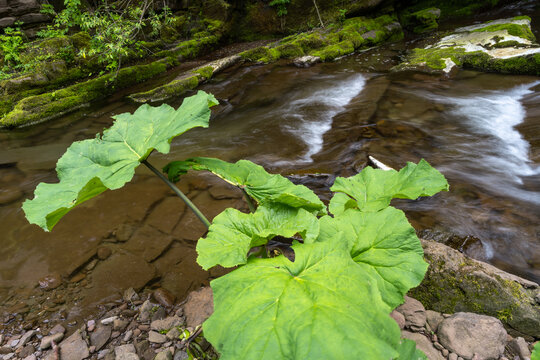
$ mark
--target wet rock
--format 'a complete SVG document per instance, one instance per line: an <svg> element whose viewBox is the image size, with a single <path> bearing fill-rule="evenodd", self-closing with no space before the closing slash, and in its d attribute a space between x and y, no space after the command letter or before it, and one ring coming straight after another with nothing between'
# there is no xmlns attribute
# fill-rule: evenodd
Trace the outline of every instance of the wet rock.
<svg viewBox="0 0 540 360"><path fill-rule="evenodd" d="M183 325L183 319L177 316L171 316L173 317L168 317L164 319L160 320L153 321L151 324L151 329L159 332L163 331L167 331L175 327Z"/></svg>
<svg viewBox="0 0 540 360"><path fill-rule="evenodd" d="M96 326L95 320L89 320L87 323L87 331L89 332L93 332L95 330L95 326Z"/></svg>
<svg viewBox="0 0 540 360"><path fill-rule="evenodd" d="M531 351L530 351L527 343L524 338L520 337L511 340L507 345L508 350L511 354L519 356L519 360L530 360L531 355Z"/></svg>
<svg viewBox="0 0 540 360"><path fill-rule="evenodd" d="M94 288L89 291L84 291L83 295L87 298L87 302L95 298L99 298L100 291L105 291L108 293L117 289L124 289L130 287L137 289L141 288L154 278L155 271L154 267L146 262L142 258L126 252L125 253L118 251L107 259L99 264L93 272L92 277Z"/></svg>
<svg viewBox="0 0 540 360"><path fill-rule="evenodd" d="M123 345L115 347L115 352L116 360L139 360L139 356L137 355L136 350L133 344L125 344L127 345Z"/></svg>
<svg viewBox="0 0 540 360"><path fill-rule="evenodd" d="M113 330L116 331L122 332L126 329L129 324L129 321L121 319L115 319L113 322Z"/></svg>
<svg viewBox="0 0 540 360"><path fill-rule="evenodd" d="M155 331L150 331L148 334L148 341L152 343L156 343L161 344L167 342L167 340L166 336Z"/></svg>
<svg viewBox="0 0 540 360"><path fill-rule="evenodd" d="M171 340L176 340L178 339L180 335L180 330L176 327L174 327L170 329L166 334L167 339L173 341Z"/></svg>
<svg viewBox="0 0 540 360"><path fill-rule="evenodd" d="M146 225L136 230L134 233L126 244L125 249L136 255L141 256L145 261L150 262L154 260L158 257L169 247L173 240L172 237L164 235L158 230L150 226Z"/></svg>
<svg viewBox="0 0 540 360"><path fill-rule="evenodd" d="M186 206L177 196L173 197L166 197L154 208L146 220L146 224L160 230L165 233L170 234L184 213Z"/></svg>
<svg viewBox="0 0 540 360"><path fill-rule="evenodd" d="M150 320L151 315L151 311L153 307L153 304L149 301L151 300L146 300L141 306L139 309L139 319L141 322L145 322Z"/></svg>
<svg viewBox="0 0 540 360"><path fill-rule="evenodd" d="M104 325L109 325L111 324L116 320L119 318L116 316L110 316L112 317L108 317L101 320L100 323Z"/></svg>
<svg viewBox="0 0 540 360"><path fill-rule="evenodd" d="M436 332L440 323L444 318L440 313L431 310L427 310L426 313L426 319L432 331Z"/></svg>
<svg viewBox="0 0 540 360"><path fill-rule="evenodd" d="M86 343L82 338L80 330L78 330L66 339L60 344L60 356L62 360L80 360L85 358L90 355L88 347Z"/></svg>
<svg viewBox="0 0 540 360"><path fill-rule="evenodd" d="M168 308L173 306L175 301L175 296L170 292L166 289L162 288L158 288L152 294L155 300L163 306Z"/></svg>
<svg viewBox="0 0 540 360"><path fill-rule="evenodd" d="M81 281L85 279L86 278L86 274L84 273L77 273L77 274L73 276L70 280L71 283L76 283Z"/></svg>
<svg viewBox="0 0 540 360"><path fill-rule="evenodd" d="M62 280L60 274L56 273L53 273L46 276L38 281L40 288L44 289L45 290L50 290L54 289L58 287L62 284Z"/></svg>
<svg viewBox="0 0 540 360"><path fill-rule="evenodd" d="M19 352L18 356L21 358L25 358L33 354L36 350L34 345L30 344L28 344Z"/></svg>
<svg viewBox="0 0 540 360"><path fill-rule="evenodd" d="M122 224L115 230L114 235L118 241L123 242L129 240L136 228L133 225L129 224Z"/></svg>
<svg viewBox="0 0 540 360"><path fill-rule="evenodd" d="M97 249L97 256L100 260L104 260L108 258L112 253L112 250L108 247L101 247Z"/></svg>
<svg viewBox="0 0 540 360"><path fill-rule="evenodd" d="M34 330L29 330L20 338L16 348L22 348L36 333L36 331Z"/></svg>
<svg viewBox="0 0 540 360"><path fill-rule="evenodd" d="M496 317L506 315L501 318L510 331L518 336L527 335L533 337L540 337L540 307L536 305L533 297L538 288L538 284L507 273L490 265L470 258L442 244L427 240L422 240L426 260L430 265L421 285L411 290L409 295L419 300L428 308L443 313L454 313L460 311L479 312Z"/></svg>
<svg viewBox="0 0 540 360"><path fill-rule="evenodd" d="M90 344L95 347L96 351L98 351L102 349L104 345L108 342L111 336L112 330L110 326L104 325L98 325L95 330L95 331L90 334Z"/></svg>
<svg viewBox="0 0 540 360"><path fill-rule="evenodd" d="M242 198L243 195L240 189L232 185L226 183L212 186L209 190L210 195L216 200L231 199L235 199Z"/></svg>
<svg viewBox="0 0 540 360"><path fill-rule="evenodd" d="M405 296L405 303L396 308L396 311L400 313L404 316L405 320L405 327L409 327L415 330L420 330L425 326L426 322L426 311L423 305L418 300Z"/></svg>
<svg viewBox="0 0 540 360"><path fill-rule="evenodd" d="M444 360L444 357L440 353L433 345L431 341L425 336L419 333L415 333L404 330L401 333L403 338L415 341L417 349L418 349L424 352L430 360Z"/></svg>
<svg viewBox="0 0 540 360"><path fill-rule="evenodd" d="M472 359L475 354L481 359L489 360L492 359L497 359L503 354L505 347L507 334L501 322L497 319L489 316L459 312L445 319L441 322L437 333L440 343L446 348L467 360Z"/></svg>
<svg viewBox="0 0 540 360"><path fill-rule="evenodd" d="M204 287L197 291L190 293L188 297L184 306L184 312L186 319L187 326L194 327L202 324L213 312L213 295L212 291L210 287Z"/></svg>
<svg viewBox="0 0 540 360"><path fill-rule="evenodd" d="M190 357L189 356L186 351L181 350L179 351L177 351L174 356L174 360L186 360Z"/></svg>
<svg viewBox="0 0 540 360"><path fill-rule="evenodd" d="M52 342L58 343L63 337L65 335L62 333L58 333L47 336L46 336L41 339L40 348L42 350L47 349L52 346Z"/></svg>
<svg viewBox="0 0 540 360"><path fill-rule="evenodd" d="M171 350L170 349L166 349L166 350L159 352L154 359L155 360L172 360L173 358L173 354Z"/></svg>
<svg viewBox="0 0 540 360"><path fill-rule="evenodd" d="M304 56L297 58L296 57L293 61L294 65L298 67L305 68L312 66L320 62L321 62L321 58L317 56L316 56L306 55L308 56Z"/></svg>
<svg viewBox="0 0 540 360"><path fill-rule="evenodd" d="M133 288L129 288L125 290L123 294L123 300L127 302L132 302L130 301L138 300L139 298L137 294Z"/></svg>
<svg viewBox="0 0 540 360"><path fill-rule="evenodd" d="M152 314L151 321L154 321L159 320L165 318L167 314L164 308L160 306L159 306L156 311Z"/></svg>

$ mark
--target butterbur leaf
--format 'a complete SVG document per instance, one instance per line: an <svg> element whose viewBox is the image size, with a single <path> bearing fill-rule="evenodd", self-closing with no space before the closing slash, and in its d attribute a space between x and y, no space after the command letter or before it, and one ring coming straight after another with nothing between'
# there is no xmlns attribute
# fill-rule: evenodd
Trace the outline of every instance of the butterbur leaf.
<svg viewBox="0 0 540 360"><path fill-rule="evenodd" d="M443 175L422 159L418 164L409 163L398 172L394 170L381 170L367 167L358 174L348 178L337 178L331 190L337 193L330 202L329 209L334 215L338 215L347 209L353 207L365 212L374 212L383 209L389 205L392 198L413 199L423 196L431 196L440 191L447 191L449 186Z"/></svg>
<svg viewBox="0 0 540 360"><path fill-rule="evenodd" d="M294 263L283 256L269 259L250 258L247 264L224 276L211 282L214 298L214 313L203 325L205 337L212 343L221 355L221 360L274 360L278 359L301 360L338 359L343 360L374 359L392 359L398 356L400 329L389 315L391 308L381 300L375 281L351 260L345 242L336 241L292 245L296 256Z"/></svg>
<svg viewBox="0 0 540 360"><path fill-rule="evenodd" d="M416 348L416 344L414 341L407 339L402 339L400 346L398 350L399 352L399 357L395 360L428 360L427 356L421 351Z"/></svg>
<svg viewBox="0 0 540 360"><path fill-rule="evenodd" d="M362 269L378 282L378 287L385 302L393 308L401 304L404 296L408 290L420 284L429 265L423 259L423 250L414 229L409 223L403 211L390 207L381 211L373 213L360 211L351 209L334 218L327 216L320 219L320 233L318 241L331 241L335 233L342 232L353 259Z"/></svg>
<svg viewBox="0 0 540 360"><path fill-rule="evenodd" d="M531 356L531 360L540 360L540 342L536 342L536 343L533 349Z"/></svg>
<svg viewBox="0 0 540 360"><path fill-rule="evenodd" d="M263 203L268 202L285 204L297 208L302 208L315 213L326 214L326 207L318 197L308 188L302 185L296 185L286 178L278 174L270 174L261 166L247 160L240 160L235 163L230 163L214 158L197 157L181 161L173 162L167 165L164 170L172 181L177 181L179 176L185 172L187 168L199 171L204 170L209 171L233 185L244 189L246 193L259 203Z"/></svg>
<svg viewBox="0 0 540 360"><path fill-rule="evenodd" d="M59 160L56 167L60 183L50 184L41 183L36 187L34 199L25 201L23 209L29 222L36 224L47 230L51 230L61 217L77 205L108 189L118 189L133 178L135 169L154 149L162 153L169 153L171 139L194 127L207 127L210 115L210 107L216 105L217 101L213 95L200 91L195 95L185 99L177 111L166 104L156 107L142 105L133 114L125 113L114 116L116 120L112 126L94 139L74 142Z"/></svg>
<svg viewBox="0 0 540 360"><path fill-rule="evenodd" d="M247 263L247 252L253 247L265 244L272 238L278 235L285 237L291 237L299 233L306 242L313 242L319 234L319 224L317 218L307 210L291 207L281 204L265 204L258 207L255 213L246 214L230 207L214 218L206 237L199 239L197 244L198 262L205 270L217 265L225 267L231 267Z"/></svg>

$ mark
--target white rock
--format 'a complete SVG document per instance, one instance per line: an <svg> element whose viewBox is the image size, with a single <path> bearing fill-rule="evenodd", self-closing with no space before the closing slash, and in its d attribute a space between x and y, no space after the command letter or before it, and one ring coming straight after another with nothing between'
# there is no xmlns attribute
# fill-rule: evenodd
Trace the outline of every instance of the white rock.
<svg viewBox="0 0 540 360"><path fill-rule="evenodd" d="M101 324L106 325L112 324L117 318L118 320L118 316L111 316L113 317L106 318L101 320Z"/></svg>

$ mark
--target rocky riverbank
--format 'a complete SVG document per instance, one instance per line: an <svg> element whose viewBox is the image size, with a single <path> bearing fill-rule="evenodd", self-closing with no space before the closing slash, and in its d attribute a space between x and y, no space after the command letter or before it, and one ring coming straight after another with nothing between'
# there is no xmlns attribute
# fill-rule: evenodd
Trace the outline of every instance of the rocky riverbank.
<svg viewBox="0 0 540 360"><path fill-rule="evenodd" d="M29 329L18 329L14 328L12 332L0 335L0 356L3 360L14 359L79 360L86 359L127 360L177 360L188 359L190 354L199 359L214 359L218 357L200 331L202 322L211 315L213 310L211 288L205 287L191 293L182 303L175 303L173 295L161 288L150 294L138 294L131 288L126 290L121 301L107 304L108 311L99 318L91 318L81 325L67 330L61 323L44 323L42 327ZM449 314L428 310L415 298L405 297L405 303L391 313L401 330L402 338L414 340L430 360L529 360L534 342L509 335L499 319L469 312Z"/></svg>

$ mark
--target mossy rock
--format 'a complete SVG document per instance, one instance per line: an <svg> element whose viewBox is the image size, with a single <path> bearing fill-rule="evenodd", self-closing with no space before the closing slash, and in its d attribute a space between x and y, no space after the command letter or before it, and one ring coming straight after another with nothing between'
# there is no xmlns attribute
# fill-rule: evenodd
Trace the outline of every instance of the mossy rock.
<svg viewBox="0 0 540 360"><path fill-rule="evenodd" d="M530 18L525 17L496 20L481 24L456 29L454 33L441 39L435 44L424 49L413 49L409 55L407 61L398 66L393 70L412 70L432 72L449 72L454 66L489 72L511 74L540 75L540 45L532 43L535 39L530 28Z"/></svg>
<svg viewBox="0 0 540 360"><path fill-rule="evenodd" d="M348 19L340 26L333 26L326 29L321 29L306 33L289 36L273 44L249 50L240 54L245 60L266 63L275 61L281 58L296 59L306 55L317 57L324 61L330 61L342 56L350 54L359 49L380 44L386 41L392 41L403 37L403 33L399 24L394 16L385 15L375 18L369 18L361 17Z"/></svg>
<svg viewBox="0 0 540 360"><path fill-rule="evenodd" d="M140 103L164 101L173 97L181 96L187 92L196 88L203 77L199 72L193 75L188 75L179 79L176 79L166 84L153 89L149 91L133 94L128 97L131 100L136 103Z"/></svg>
<svg viewBox="0 0 540 360"><path fill-rule="evenodd" d="M82 31L77 33L70 36L69 39L75 48L79 50L86 49L90 47L90 43L92 39L90 35L86 32Z"/></svg>
<svg viewBox="0 0 540 360"><path fill-rule="evenodd" d="M91 102L105 97L121 89L150 79L161 73L165 72L171 65L164 61L157 61L146 65L139 65L120 69L116 78L110 74L70 86L66 88L34 96L27 97L19 101L10 112L0 119L0 126L5 127L14 127L32 124L50 119L55 118L84 106Z"/></svg>
<svg viewBox="0 0 540 360"><path fill-rule="evenodd" d="M436 30L438 27L438 20L441 14L441 10L432 6L431 8L421 10L411 13L406 13L402 15L402 23L405 27L413 32L418 34L430 32Z"/></svg>
<svg viewBox="0 0 540 360"><path fill-rule="evenodd" d="M538 284L507 273L488 264L472 259L445 245L429 240L422 240L426 260L430 265L425 277L420 286L410 291L409 295L420 301L428 309L444 313L471 312L488 315L499 318L512 335L540 338L540 307L534 300L535 295L539 288Z"/></svg>

